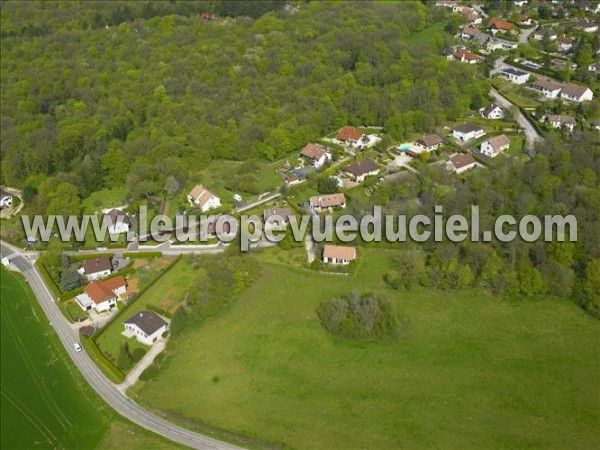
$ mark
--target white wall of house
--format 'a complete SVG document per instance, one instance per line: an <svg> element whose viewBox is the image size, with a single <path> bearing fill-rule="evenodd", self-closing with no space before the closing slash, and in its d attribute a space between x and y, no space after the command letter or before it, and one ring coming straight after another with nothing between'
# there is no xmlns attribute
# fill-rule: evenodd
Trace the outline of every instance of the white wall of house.
<svg viewBox="0 0 600 450"><path fill-rule="evenodd" d="M561 98L580 103L580 102L587 101L591 101L593 98L593 92L589 89L588 88L580 98L570 96L563 91L560 95L561 95Z"/></svg>
<svg viewBox="0 0 600 450"><path fill-rule="evenodd" d="M343 259L332 258L328 258L324 256L323 259L323 263L336 264L346 265L350 264L351 260Z"/></svg>
<svg viewBox="0 0 600 450"><path fill-rule="evenodd" d="M86 277L88 281L97 280L105 277L111 274L111 270L104 270L106 271L95 272L97 273L86 274Z"/></svg>
<svg viewBox="0 0 600 450"><path fill-rule="evenodd" d="M136 338L140 342L147 345L151 345L162 336L162 335L167 329L167 325L164 325L152 334L148 335L141 330L137 325L133 324L125 324L126 330Z"/></svg>
<svg viewBox="0 0 600 450"><path fill-rule="evenodd" d="M458 139L464 142L473 139L483 136L485 134L485 130L481 130L469 132L467 133L463 133L457 130L453 130L453 136Z"/></svg>
<svg viewBox="0 0 600 450"><path fill-rule="evenodd" d="M221 205L220 198L216 196L212 196L201 208L202 213L212 209L219 208Z"/></svg>
<svg viewBox="0 0 600 450"><path fill-rule="evenodd" d="M111 308L116 306L117 302L117 298L113 296L113 298L107 300L103 302L94 304L94 309L98 312L104 312L110 310Z"/></svg>
<svg viewBox="0 0 600 450"><path fill-rule="evenodd" d="M503 151L509 148L509 146L504 146L497 150L491 145L489 141L486 141L481 144L480 151L483 154L489 157L494 157L496 156Z"/></svg>

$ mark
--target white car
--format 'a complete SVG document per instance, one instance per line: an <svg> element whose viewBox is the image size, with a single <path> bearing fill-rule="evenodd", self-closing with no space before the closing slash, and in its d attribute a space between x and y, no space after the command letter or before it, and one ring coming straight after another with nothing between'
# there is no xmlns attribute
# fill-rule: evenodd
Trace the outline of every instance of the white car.
<svg viewBox="0 0 600 450"><path fill-rule="evenodd" d="M81 352L82 350L82 348L80 344L78 343L74 343L74 348L76 352Z"/></svg>

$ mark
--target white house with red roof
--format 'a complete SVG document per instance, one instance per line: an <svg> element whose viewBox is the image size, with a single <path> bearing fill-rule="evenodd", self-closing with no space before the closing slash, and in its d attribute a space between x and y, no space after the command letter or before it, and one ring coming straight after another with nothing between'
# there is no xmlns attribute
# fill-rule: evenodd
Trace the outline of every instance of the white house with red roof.
<svg viewBox="0 0 600 450"><path fill-rule="evenodd" d="M321 168L326 162L331 160L331 154L326 147L316 144L310 143L303 147L300 152L300 156L305 159L308 163L317 169Z"/></svg>
<svg viewBox="0 0 600 450"><path fill-rule="evenodd" d="M199 207L201 210L203 212L220 207L221 203L220 198L215 195L209 191L201 185L196 185L190 192L187 197L189 202L193 206Z"/></svg>
<svg viewBox="0 0 600 450"><path fill-rule="evenodd" d="M127 285L124 276L117 276L117 277L101 281L94 280L87 284L83 293L75 297L76 303L85 311L93 309L98 313L107 311L116 306L117 302L126 292Z"/></svg>
<svg viewBox="0 0 600 450"><path fill-rule="evenodd" d="M356 259L356 249L353 247L341 246L329 245L325 245L323 253L323 262L333 264L341 264L345 265L349 264Z"/></svg>

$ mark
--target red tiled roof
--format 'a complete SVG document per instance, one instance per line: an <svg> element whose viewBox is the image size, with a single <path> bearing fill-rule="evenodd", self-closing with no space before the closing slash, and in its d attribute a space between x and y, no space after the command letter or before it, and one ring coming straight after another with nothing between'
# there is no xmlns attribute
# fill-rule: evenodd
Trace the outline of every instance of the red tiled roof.
<svg viewBox="0 0 600 450"><path fill-rule="evenodd" d="M318 160L326 153L326 149L320 146L315 144L309 143L300 151L300 154L305 157L310 159L314 159Z"/></svg>
<svg viewBox="0 0 600 450"><path fill-rule="evenodd" d="M512 29L514 25L510 22L494 18L495 19L491 19L489 23L490 27L492 27L501 30L505 30L507 31Z"/></svg>
<svg viewBox="0 0 600 450"><path fill-rule="evenodd" d="M115 297L114 291L120 287L127 285L124 277L120 276L114 278L102 281L91 281L84 289L84 291L94 303L98 304Z"/></svg>
<svg viewBox="0 0 600 450"><path fill-rule="evenodd" d="M348 141L346 140L358 141L363 135L363 133L358 130L357 129L352 127L347 126L342 128L339 132L337 136L337 139L341 141Z"/></svg>
<svg viewBox="0 0 600 450"><path fill-rule="evenodd" d="M339 246L329 245L325 245L323 255L325 258L334 259L352 260L356 259L356 249L353 247Z"/></svg>

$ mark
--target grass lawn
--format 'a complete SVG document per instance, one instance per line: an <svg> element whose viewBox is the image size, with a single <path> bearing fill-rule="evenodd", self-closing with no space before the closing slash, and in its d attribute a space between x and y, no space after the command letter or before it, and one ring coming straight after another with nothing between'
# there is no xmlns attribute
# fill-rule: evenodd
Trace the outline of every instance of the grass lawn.
<svg viewBox="0 0 600 450"><path fill-rule="evenodd" d="M599 324L569 301L546 298L502 300L479 291L443 292L434 290L390 291L381 279L389 268L392 252L359 249L360 264L355 276L326 275L263 262L264 274L226 312L189 330L169 345L166 362L156 378L140 386L138 397L144 404L173 412L219 428L240 433L270 443L282 443L291 448L335 449L388 448L597 448L599 444ZM374 343L349 342L327 335L316 319L315 308L322 301L352 290L381 292L392 299L404 322L403 331L397 339Z"/></svg>
<svg viewBox="0 0 600 450"><path fill-rule="evenodd" d="M108 326L96 340L98 347L110 360L116 363L120 345L125 341L125 337L121 335L124 329L122 322L142 310L146 309L149 304L169 311L173 313L183 298L193 280L194 270L186 261L181 260L147 290L135 298L130 306L115 320ZM129 342L131 350L144 345L131 338Z"/></svg>
<svg viewBox="0 0 600 450"><path fill-rule="evenodd" d="M1 364L1 447L8 449L96 449L100 443L113 443L99 448L136 448L126 444L139 441L139 448L175 448L175 445L122 419L101 400L84 381L69 359L24 279L0 266L1 308L1 337L2 341ZM133 441L131 436L138 436L137 440ZM118 435L113 432L116 427Z"/></svg>
<svg viewBox="0 0 600 450"><path fill-rule="evenodd" d="M445 33L444 26L446 25L443 23L435 23L422 31L414 34L407 38L407 42L417 44L429 44L433 43L435 38L442 37Z"/></svg>
<svg viewBox="0 0 600 450"><path fill-rule="evenodd" d="M125 204L126 192L125 188L116 188L110 189L106 188L95 192L85 199L81 203L84 214L93 214L96 212L100 213L102 209L107 208L122 206Z"/></svg>

